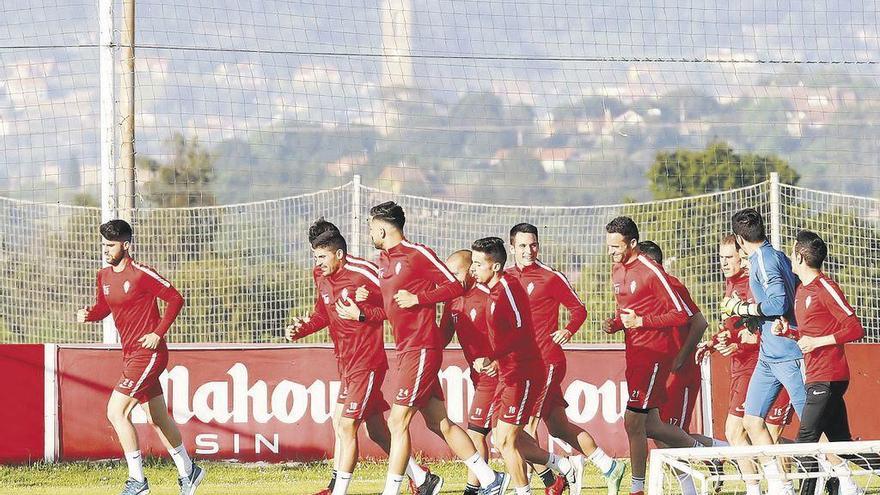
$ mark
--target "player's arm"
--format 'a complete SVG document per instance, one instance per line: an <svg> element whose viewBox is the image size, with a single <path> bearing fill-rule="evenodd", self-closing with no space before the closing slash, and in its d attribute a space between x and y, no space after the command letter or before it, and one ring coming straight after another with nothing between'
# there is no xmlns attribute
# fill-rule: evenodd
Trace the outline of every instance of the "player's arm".
<svg viewBox="0 0 880 495"><path fill-rule="evenodd" d="M702 339L705 332L708 327L708 323L704 316L693 300L689 292L683 285L679 293L681 303L689 316L688 321L688 331L687 336L674 363L680 363L678 367L691 357Z"/></svg>
<svg viewBox="0 0 880 495"><path fill-rule="evenodd" d="M647 297L656 298L662 303L662 309L655 314L636 315L637 324L634 326L644 328L662 328L679 327L685 325L688 320L688 316L678 296L671 287L669 282L662 273L654 272L649 279L649 287L652 289ZM631 310L623 309L623 318L625 324L626 322L626 313Z"/></svg>
<svg viewBox="0 0 880 495"><path fill-rule="evenodd" d="M339 316L344 319L351 320L359 320L362 314L364 322L380 322L386 320L386 314L383 305L383 301L380 289L376 280L364 277L363 284L358 287L356 291L354 301L350 297L345 301L339 300L336 304L336 309Z"/></svg>
<svg viewBox="0 0 880 495"><path fill-rule="evenodd" d="M95 303L93 306L84 308L77 313L78 320L82 322L94 322L102 320L108 316L111 312L109 305L107 302L103 292L101 277L100 272L99 272L96 278L96 294Z"/></svg>
<svg viewBox="0 0 880 495"><path fill-rule="evenodd" d="M164 337L176 319L184 305L184 298L180 293L169 281L147 268L141 268L144 272L141 276L141 282L148 293L162 300L167 304L163 315L158 325L152 332L160 337Z"/></svg>
<svg viewBox="0 0 880 495"><path fill-rule="evenodd" d="M838 329L833 333L817 337L803 336L797 342L803 352L809 352L821 347L842 344L855 341L864 337L865 331L859 319L843 293L836 284L829 283L824 280L819 280L823 288L820 298L824 307L838 323Z"/></svg>
<svg viewBox="0 0 880 495"><path fill-rule="evenodd" d="M328 314L321 298L320 294L316 294L316 299L312 313L303 319L297 318L292 325L287 327L288 340L296 340L315 333L328 326L330 321Z"/></svg>
<svg viewBox="0 0 880 495"><path fill-rule="evenodd" d="M492 340L492 344L489 354L485 357L490 361L495 361L499 359L512 351L516 343L515 332L522 331L521 324L521 320L517 320L515 314L509 306L498 301L495 312L492 316L492 331L495 336Z"/></svg>
<svg viewBox="0 0 880 495"><path fill-rule="evenodd" d="M422 276L430 280L435 284L435 288L416 294L417 304L426 305L449 301L463 294L464 289L462 285L455 277L449 269L439 260L434 253L426 248L427 253L421 252L415 255L420 257L420 272Z"/></svg>
<svg viewBox="0 0 880 495"><path fill-rule="evenodd" d="M554 298L568 309L570 316L569 322L564 329L553 333L553 341L559 344L568 342L573 334L574 335L587 319L588 314L585 306L563 274L556 272L553 278L553 286L552 286Z"/></svg>
<svg viewBox="0 0 880 495"><path fill-rule="evenodd" d="M781 266L775 257L764 262L764 269L758 272L758 277L766 277L764 284L765 300L755 303L748 303L739 299L735 294L722 302L722 313L747 317L764 317L771 318L780 317L788 313L791 308L791 302L786 292L782 270L790 270L790 268Z"/></svg>

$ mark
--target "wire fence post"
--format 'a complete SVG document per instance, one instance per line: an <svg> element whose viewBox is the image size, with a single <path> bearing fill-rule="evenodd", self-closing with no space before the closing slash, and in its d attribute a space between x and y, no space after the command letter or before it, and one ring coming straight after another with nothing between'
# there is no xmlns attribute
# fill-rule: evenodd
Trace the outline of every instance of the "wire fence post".
<svg viewBox="0 0 880 495"><path fill-rule="evenodd" d="M117 184L115 173L116 149L116 116L115 52L116 46L114 42L114 0L99 0L99 34L100 54L99 58L100 96L100 123L101 147L100 151L101 213L102 223L118 217ZM118 336L116 326L111 316L103 320L102 343L116 343Z"/></svg>
<svg viewBox="0 0 880 495"><path fill-rule="evenodd" d="M770 237L771 243L776 250L781 250L781 234L780 211L780 189L779 174L773 171L770 175Z"/></svg>
<svg viewBox="0 0 880 495"><path fill-rule="evenodd" d="M353 189L352 196L352 208L351 217L352 223L351 227L352 249L353 256L361 256L361 220L360 216L361 208L361 176L358 174L354 174L352 184Z"/></svg>

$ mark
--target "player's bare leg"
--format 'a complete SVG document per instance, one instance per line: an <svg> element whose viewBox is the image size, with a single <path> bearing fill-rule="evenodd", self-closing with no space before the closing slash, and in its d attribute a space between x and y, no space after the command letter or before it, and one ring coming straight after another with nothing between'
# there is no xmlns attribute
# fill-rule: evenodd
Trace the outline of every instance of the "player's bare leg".
<svg viewBox="0 0 880 495"><path fill-rule="evenodd" d="M179 429L168 413L167 407L163 394L151 399L146 403L141 405L148 422L152 427L172 458L178 471L181 494L189 495L194 493L204 478L205 472L202 468L192 462L183 444Z"/></svg>
<svg viewBox="0 0 880 495"><path fill-rule="evenodd" d="M545 488L549 488L555 484L556 480L556 475L547 467L543 465L530 463L529 465L532 471L541 478L542 482L545 486ZM533 439L538 446L541 446L537 434L538 427L540 422L540 418L536 416L532 416L524 426L523 431Z"/></svg>
<svg viewBox="0 0 880 495"><path fill-rule="evenodd" d="M743 424L743 418L728 414L725 425L725 436L731 445L736 446L747 446L752 445ZM752 475L757 474L757 468L754 462L748 459L739 459L737 463L741 472L745 475ZM760 486L758 482L749 480L746 484L746 495L760 495Z"/></svg>
<svg viewBox="0 0 880 495"><path fill-rule="evenodd" d="M489 449L486 435L471 429L465 431L470 438L476 450L484 460L488 461L489 455ZM479 487L480 485L479 481L474 473L473 474L469 469L467 479L467 485L471 487Z"/></svg>
<svg viewBox="0 0 880 495"><path fill-rule="evenodd" d="M458 458L464 461L469 469L477 478L480 484L484 489L491 490L496 485L500 487L507 478L496 473L489 467L486 461L477 451L472 440L462 428L447 417L445 403L437 398L431 398L421 410L425 423L432 429L432 425L438 429L449 447Z"/></svg>
<svg viewBox="0 0 880 495"><path fill-rule="evenodd" d="M498 421L495 430L496 446L501 454L505 464L506 469L511 478L511 482L515 488L526 487L529 483L526 462L516 447L519 435L529 435L523 431L523 426L512 425L503 421Z"/></svg>
<svg viewBox="0 0 880 495"><path fill-rule="evenodd" d="M138 400L114 390L111 394L107 407L107 417L114 429L124 453L128 469L128 478L122 493L135 495L149 493L149 486L143 472L142 457L139 448L137 433L130 419L131 412L138 403Z"/></svg>
<svg viewBox="0 0 880 495"><path fill-rule="evenodd" d="M386 454L390 454L391 440L391 434L387 422L382 413L376 413L368 417L364 423L368 437L382 449ZM406 474L417 487L423 484L426 480L430 472L424 469L410 456L409 460L407 464Z"/></svg>
<svg viewBox="0 0 880 495"><path fill-rule="evenodd" d="M647 413L641 412L635 412L627 409L624 414L625 429L628 437L633 482L631 493L644 492L644 484L648 451L646 423L647 423Z"/></svg>

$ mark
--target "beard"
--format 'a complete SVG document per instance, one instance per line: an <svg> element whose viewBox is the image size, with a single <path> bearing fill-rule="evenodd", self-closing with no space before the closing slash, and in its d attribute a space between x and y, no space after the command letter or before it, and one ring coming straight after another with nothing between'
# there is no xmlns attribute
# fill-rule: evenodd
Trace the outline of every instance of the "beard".
<svg viewBox="0 0 880 495"><path fill-rule="evenodd" d="M111 258L106 262L112 266L117 266L122 260L125 256L125 252L123 251L118 255Z"/></svg>

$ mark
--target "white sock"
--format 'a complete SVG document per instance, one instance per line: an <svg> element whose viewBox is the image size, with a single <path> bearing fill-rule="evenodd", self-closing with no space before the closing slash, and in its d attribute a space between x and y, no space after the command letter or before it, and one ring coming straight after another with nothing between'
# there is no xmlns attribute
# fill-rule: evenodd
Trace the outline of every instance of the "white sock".
<svg viewBox="0 0 880 495"><path fill-rule="evenodd" d="M690 474L686 473L678 474L677 477L683 495L697 495L696 489L692 478Z"/></svg>
<svg viewBox="0 0 880 495"><path fill-rule="evenodd" d="M337 474L332 495L346 495L352 477L352 473L337 471ZM399 483L398 486L399 489Z"/></svg>
<svg viewBox="0 0 880 495"><path fill-rule="evenodd" d="M644 478L638 478L633 475L631 482L631 493L642 492L644 491L644 486L645 482Z"/></svg>
<svg viewBox="0 0 880 495"><path fill-rule="evenodd" d="M169 452L177 468L180 477L185 477L190 475L192 471L192 462L183 444L173 449L169 449Z"/></svg>
<svg viewBox="0 0 880 495"><path fill-rule="evenodd" d="M477 477L482 487L487 487L495 481L495 473L482 457L481 458L480 454L475 452L472 456L464 461L466 465Z"/></svg>
<svg viewBox="0 0 880 495"><path fill-rule="evenodd" d="M531 490L531 486L528 485L521 487L515 487L515 495L531 495L532 491Z"/></svg>
<svg viewBox="0 0 880 495"><path fill-rule="evenodd" d="M568 458L559 456L551 453L546 466L551 469L560 474L564 474L569 472L572 468L572 464Z"/></svg>
<svg viewBox="0 0 880 495"><path fill-rule="evenodd" d="M141 452L139 451L129 452L125 453L125 457L127 464L129 477L141 482L145 480L143 468Z"/></svg>
<svg viewBox="0 0 880 495"><path fill-rule="evenodd" d="M596 448L594 452L589 455L588 458L599 470L604 475L608 475L614 466L614 460L609 456L600 448Z"/></svg>
<svg viewBox="0 0 880 495"><path fill-rule="evenodd" d="M768 478L768 492L774 494L784 492L782 481L778 477L780 473L775 460L770 461L770 462L762 464L763 472ZM771 476L775 476L776 478L770 479Z"/></svg>
<svg viewBox="0 0 880 495"><path fill-rule="evenodd" d="M399 495L400 486L403 480L404 476L388 473L384 490L383 489L382 495Z"/></svg>
<svg viewBox="0 0 880 495"><path fill-rule="evenodd" d="M420 467L414 458L410 457L407 464L406 470L406 474L417 486L421 486L426 480L427 472Z"/></svg>
<svg viewBox="0 0 880 495"><path fill-rule="evenodd" d="M746 495L763 495L761 494L760 485L757 483L753 484L747 484L746 487Z"/></svg>
<svg viewBox="0 0 880 495"><path fill-rule="evenodd" d="M728 442L721 440L712 438L712 446L715 447L726 447L730 445Z"/></svg>

